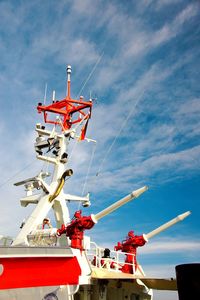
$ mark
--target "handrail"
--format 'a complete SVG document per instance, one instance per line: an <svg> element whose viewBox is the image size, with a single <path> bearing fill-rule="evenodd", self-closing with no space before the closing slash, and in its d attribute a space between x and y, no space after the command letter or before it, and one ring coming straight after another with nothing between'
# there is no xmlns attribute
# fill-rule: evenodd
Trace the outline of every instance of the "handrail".
<svg viewBox="0 0 200 300"><path fill-rule="evenodd" d="M9 236L6 236L0 235L0 245L4 247L9 246L12 244L13 238ZM2 240L2 245L1 243Z"/></svg>
<svg viewBox="0 0 200 300"><path fill-rule="evenodd" d="M122 272L121 269L124 264L132 266L133 270L133 275L136 271L136 264L132 263L125 262L125 259L126 255L130 255L135 256L134 254L118 251L112 250L110 250L110 257L103 257L103 253L105 249L106 248L99 247L96 243L92 242L90 242L90 250L87 250L87 253L86 253L89 258L89 259L91 266L96 267L102 269L106 269L111 270L117 272ZM133 261L134 263L134 258Z"/></svg>

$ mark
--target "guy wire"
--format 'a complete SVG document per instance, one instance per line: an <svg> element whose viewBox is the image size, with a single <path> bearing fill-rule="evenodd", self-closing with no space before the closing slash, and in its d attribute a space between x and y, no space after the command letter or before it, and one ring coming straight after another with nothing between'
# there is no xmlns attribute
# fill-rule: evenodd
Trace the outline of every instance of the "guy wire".
<svg viewBox="0 0 200 300"><path fill-rule="evenodd" d="M86 79L82 87L77 95L76 99L77 98L81 95L81 94L84 88L89 80L93 74L96 68L100 62L104 54L104 50L101 55L97 60L93 68Z"/></svg>
<svg viewBox="0 0 200 300"><path fill-rule="evenodd" d="M104 156L101 162L97 172L96 175L96 179L97 177L98 175L99 177L100 172L107 157L111 151L112 148L116 141L120 135L122 131L132 114L137 105L141 99L145 92L144 90L143 92L134 104L132 108L122 124L119 131L118 132L110 146Z"/></svg>

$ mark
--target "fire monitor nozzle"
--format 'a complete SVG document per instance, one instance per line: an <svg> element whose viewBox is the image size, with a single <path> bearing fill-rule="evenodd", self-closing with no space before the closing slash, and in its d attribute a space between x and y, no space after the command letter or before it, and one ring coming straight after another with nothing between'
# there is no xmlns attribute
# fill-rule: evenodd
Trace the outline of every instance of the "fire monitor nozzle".
<svg viewBox="0 0 200 300"><path fill-rule="evenodd" d="M95 215L94 216L96 220L97 221L102 218L109 214L123 205L128 202L138 197L143 193L148 190L148 187L146 186L143 187L134 191L130 194L123 198L106 208Z"/></svg>

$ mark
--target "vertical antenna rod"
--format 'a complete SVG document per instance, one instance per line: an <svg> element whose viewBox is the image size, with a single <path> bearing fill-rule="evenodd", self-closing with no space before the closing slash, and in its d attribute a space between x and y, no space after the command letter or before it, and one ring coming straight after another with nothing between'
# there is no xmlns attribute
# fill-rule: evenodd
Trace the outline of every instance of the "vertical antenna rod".
<svg viewBox="0 0 200 300"><path fill-rule="evenodd" d="M70 79L71 71L71 67L69 64L67 67L67 99L70 99Z"/></svg>
<svg viewBox="0 0 200 300"><path fill-rule="evenodd" d="M44 99L43 103L44 101L44 106L46 104L46 100L47 92L47 84L46 82L45 87Z"/></svg>
<svg viewBox="0 0 200 300"><path fill-rule="evenodd" d="M53 92L52 101L55 102L55 90L53 90Z"/></svg>

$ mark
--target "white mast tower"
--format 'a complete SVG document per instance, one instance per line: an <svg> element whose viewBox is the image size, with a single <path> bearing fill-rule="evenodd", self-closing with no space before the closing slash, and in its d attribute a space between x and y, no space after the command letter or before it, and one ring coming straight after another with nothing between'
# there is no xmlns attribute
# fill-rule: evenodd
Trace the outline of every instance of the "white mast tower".
<svg viewBox="0 0 200 300"><path fill-rule="evenodd" d="M45 123L55 124L52 131L45 130L45 127L40 124L36 124L36 131L38 135L35 144L35 149L37 153L37 159L41 160L54 165L54 170L52 176L52 180L49 185L44 179L50 175L41 171L37 176L15 183L16 186L25 185L27 196L21 199L21 205L26 206L31 203L37 205L21 230L13 242L12 246L27 244L27 235L37 227L47 215L51 208L53 208L55 216L57 228L69 222L69 212L65 201L81 201L85 207L90 204L89 200L89 196L83 197L67 194L64 193L63 189L65 178L71 176L74 172L70 169L66 170L67 156L67 148L70 138L75 137L75 130L71 128L73 124L80 123L82 127L80 139L84 139L85 132L87 127L87 123L91 115L92 101L72 100L70 94L70 84L71 66L67 66L67 93L66 98L60 101L54 101L50 106L43 106L40 102L37 108L39 113L43 112ZM48 113L50 112L56 114L56 118L53 120L48 119ZM47 156L43 154L43 150L48 149L52 156ZM33 189L41 189L41 194L33 194ZM61 128L60 133L56 130ZM75 119L71 120L74 115Z"/></svg>

